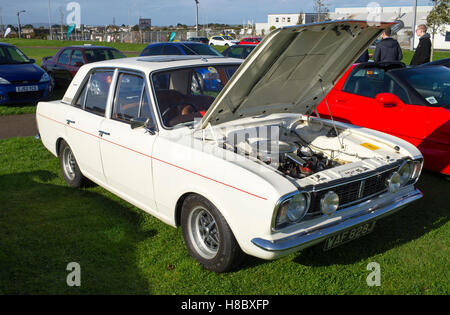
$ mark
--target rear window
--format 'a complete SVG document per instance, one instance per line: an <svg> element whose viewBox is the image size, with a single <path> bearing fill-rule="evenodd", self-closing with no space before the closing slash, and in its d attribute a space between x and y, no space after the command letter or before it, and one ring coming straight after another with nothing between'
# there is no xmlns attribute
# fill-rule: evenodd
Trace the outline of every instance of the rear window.
<svg viewBox="0 0 450 315"><path fill-rule="evenodd" d="M88 49L86 50L85 51L85 55L88 62L94 62L107 60L114 59L125 58L126 56L119 51L115 49Z"/></svg>
<svg viewBox="0 0 450 315"><path fill-rule="evenodd" d="M222 56L222 54L220 53L215 49L207 45L202 44L198 44L197 44L186 43L181 45L184 49L184 50L187 55L207 55L218 56Z"/></svg>

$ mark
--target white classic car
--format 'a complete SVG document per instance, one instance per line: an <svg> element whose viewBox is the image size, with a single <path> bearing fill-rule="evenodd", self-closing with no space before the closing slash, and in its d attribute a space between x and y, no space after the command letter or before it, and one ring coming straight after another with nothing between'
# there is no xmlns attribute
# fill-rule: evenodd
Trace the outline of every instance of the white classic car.
<svg viewBox="0 0 450 315"><path fill-rule="evenodd" d="M188 56L156 56L121 59L89 64L79 70L61 101L38 103L36 116L41 139L46 148L59 158L63 176L68 185L79 188L89 179L175 228L181 225L188 252L209 270L224 272L238 265L245 253L264 259L274 259L324 241L326 250L371 232L375 221L422 197L422 193L414 186L421 174L423 159L417 148L398 138L376 131L323 119L313 115L316 107L340 77L388 24L372 26L360 21L339 21L277 29L264 39L245 61L220 57Z"/></svg>

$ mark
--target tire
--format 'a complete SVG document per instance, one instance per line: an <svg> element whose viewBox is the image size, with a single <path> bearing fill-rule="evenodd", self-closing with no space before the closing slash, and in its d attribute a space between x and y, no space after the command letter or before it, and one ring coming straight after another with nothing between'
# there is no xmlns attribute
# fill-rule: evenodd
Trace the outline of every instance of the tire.
<svg viewBox="0 0 450 315"><path fill-rule="evenodd" d="M225 219L213 204L206 199L198 195L190 195L185 200L182 207L181 219L181 223L183 235L189 254L199 262L205 269L219 273L226 272L231 270L240 265L244 256L242 251Z"/></svg>
<svg viewBox="0 0 450 315"><path fill-rule="evenodd" d="M83 175L80 170L72 151L68 144L62 139L59 149L59 155L61 171L65 181L70 187L77 188L81 187L87 184L87 179Z"/></svg>

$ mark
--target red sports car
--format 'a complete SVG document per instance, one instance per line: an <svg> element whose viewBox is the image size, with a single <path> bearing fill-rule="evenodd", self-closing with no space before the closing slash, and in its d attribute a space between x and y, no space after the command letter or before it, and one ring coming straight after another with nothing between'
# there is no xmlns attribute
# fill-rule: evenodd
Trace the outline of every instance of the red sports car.
<svg viewBox="0 0 450 315"><path fill-rule="evenodd" d="M262 38L260 37L249 37L247 38L243 38L239 43L239 45L252 45L259 44L261 42Z"/></svg>
<svg viewBox="0 0 450 315"><path fill-rule="evenodd" d="M382 64L370 63L354 64L338 82L326 98L329 106L329 111L324 98L317 110L321 117L328 118L332 115L335 120L344 122L385 132L404 139L419 148L424 157L425 168L445 174L450 176L450 69L442 66L429 67L407 68L401 63L388 63Z"/></svg>

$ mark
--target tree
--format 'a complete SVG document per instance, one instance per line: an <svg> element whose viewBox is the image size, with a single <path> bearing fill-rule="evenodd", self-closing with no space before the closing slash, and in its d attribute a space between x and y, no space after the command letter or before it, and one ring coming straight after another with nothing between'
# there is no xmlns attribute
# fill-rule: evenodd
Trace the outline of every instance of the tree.
<svg viewBox="0 0 450 315"><path fill-rule="evenodd" d="M296 24L298 25L302 25L304 23L303 19L304 13L301 11L299 14L299 16Z"/></svg>
<svg viewBox="0 0 450 315"><path fill-rule="evenodd" d="M433 4L433 8L430 12L427 18L427 25L431 30L432 39L431 56L431 61L433 60L434 48L435 34L439 33L445 36L446 29L446 25L450 24L450 0L431 0Z"/></svg>
<svg viewBox="0 0 450 315"><path fill-rule="evenodd" d="M314 12L317 13L317 22L321 22L322 20L326 20L328 17L329 10L328 3L324 0L314 0Z"/></svg>

